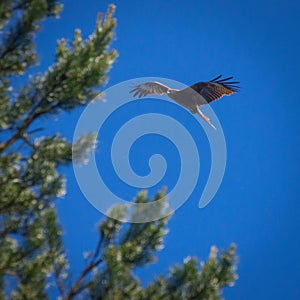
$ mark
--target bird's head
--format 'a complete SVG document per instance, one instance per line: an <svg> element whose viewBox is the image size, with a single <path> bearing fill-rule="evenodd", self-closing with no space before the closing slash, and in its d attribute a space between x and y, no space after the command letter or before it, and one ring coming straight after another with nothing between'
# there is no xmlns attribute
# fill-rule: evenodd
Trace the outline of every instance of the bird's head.
<svg viewBox="0 0 300 300"><path fill-rule="evenodd" d="M175 89L168 89L166 93L169 95L173 95L176 91Z"/></svg>

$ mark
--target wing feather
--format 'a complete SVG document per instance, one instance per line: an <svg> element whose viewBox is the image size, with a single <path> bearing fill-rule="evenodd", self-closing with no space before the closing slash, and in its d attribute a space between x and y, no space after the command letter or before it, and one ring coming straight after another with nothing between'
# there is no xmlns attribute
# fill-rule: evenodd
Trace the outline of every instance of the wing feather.
<svg viewBox="0 0 300 300"><path fill-rule="evenodd" d="M194 84L187 89L191 88L200 94L208 103L218 99L224 96L228 96L238 91L239 87L239 86L235 85L240 83L235 81L230 81L234 77L230 77L221 79L222 75L219 75L219 76L207 82L199 82Z"/></svg>
<svg viewBox="0 0 300 300"><path fill-rule="evenodd" d="M139 98L144 97L150 94L154 94L161 95L165 94L170 88L167 86L161 83L157 82L145 82L147 83L140 84L134 87L134 88L129 92L134 94L132 95Z"/></svg>

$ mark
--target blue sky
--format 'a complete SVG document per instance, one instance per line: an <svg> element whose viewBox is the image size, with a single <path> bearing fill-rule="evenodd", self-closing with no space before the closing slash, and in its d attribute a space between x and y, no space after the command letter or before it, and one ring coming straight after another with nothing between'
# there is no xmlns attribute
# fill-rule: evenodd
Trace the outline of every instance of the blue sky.
<svg viewBox="0 0 300 300"><path fill-rule="evenodd" d="M224 295L229 299L300 299L299 279L300 275L299 168L300 153L299 144L300 128L298 119L300 104L297 90L299 85L298 71L300 66L299 53L300 3L296 1L190 1L140 1L115 1L117 8L115 15L118 23L114 45L120 54L111 72L108 87L123 81L138 77L153 76L169 78L189 85L195 82L208 80L220 74L236 77L241 83L241 93L213 103L212 107L222 125L227 145L227 168L221 187L212 202L204 209L198 209L198 203L209 169L209 149L203 131L198 130L203 174L196 189L189 200L175 213L169 224L170 233L166 237L164 249L158 253L158 263L137 272L146 282L161 272L165 273L172 264L183 261L186 256L195 256L206 260L211 244L224 249L235 241L240 261L238 271L240 277L234 288L226 289ZM70 167L66 172L68 183L68 192L64 199L58 202L59 214L65 233L64 237L74 273L79 272L83 265L82 252L94 248L96 241L96 223L103 217L82 195ZM72 39L75 28L81 28L85 38L93 31L97 12L107 10L108 1L75 1L67 0L60 19L47 21L42 32L38 34L37 43L40 54L42 71L52 63L57 39L64 37ZM144 155L133 155L133 168L142 175L145 171L148 152L160 150L168 161L170 169L162 183L173 186L178 165L172 163L178 154L172 145L162 138L150 136L138 142L133 150ZM62 132L71 140L80 111L64 116L53 124L53 130ZM162 110L186 119L186 113L171 102L162 104ZM156 109L154 101L144 105L136 104L137 110ZM111 133L108 128L104 135L108 140ZM188 126L193 127L194 122L191 118ZM159 148L152 146L159 142ZM124 193L134 193L124 189Z"/></svg>

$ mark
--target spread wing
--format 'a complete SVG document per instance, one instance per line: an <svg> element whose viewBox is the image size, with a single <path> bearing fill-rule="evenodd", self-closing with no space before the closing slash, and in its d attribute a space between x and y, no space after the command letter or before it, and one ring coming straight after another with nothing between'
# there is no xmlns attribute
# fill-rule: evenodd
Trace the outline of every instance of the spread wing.
<svg viewBox="0 0 300 300"><path fill-rule="evenodd" d="M240 82L230 81L233 77L229 77L227 78L221 79L222 75L221 75L217 77L208 82L199 82L194 84L187 89L191 88L200 94L208 103L218 99L222 97L223 96L228 96L238 91L239 87L239 86L235 85L239 83Z"/></svg>
<svg viewBox="0 0 300 300"><path fill-rule="evenodd" d="M150 94L156 94L161 95L167 93L167 92L170 88L167 86L161 83L157 82L149 82L141 84L140 84L134 87L130 92L130 93L134 93L133 96L136 97L136 96L139 98L146 96Z"/></svg>

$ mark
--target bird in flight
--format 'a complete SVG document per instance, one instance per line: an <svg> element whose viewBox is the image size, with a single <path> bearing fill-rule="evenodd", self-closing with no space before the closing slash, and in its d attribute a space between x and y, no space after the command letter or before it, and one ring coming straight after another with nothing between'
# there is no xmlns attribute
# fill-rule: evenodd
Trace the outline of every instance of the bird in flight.
<svg viewBox="0 0 300 300"><path fill-rule="evenodd" d="M199 82L192 85L191 86L181 90L171 88L159 82L148 82L141 84L135 86L129 93L133 93L133 96L139 98L144 97L150 94L154 94L161 95L165 94L179 104L183 106L189 110L193 114L198 113L212 128L216 129L207 116L201 111L199 107L203 105L207 104L224 96L228 96L238 91L239 87L235 84L239 84L239 82L231 81L232 77L222 79L220 74L219 76L207 82Z"/></svg>

